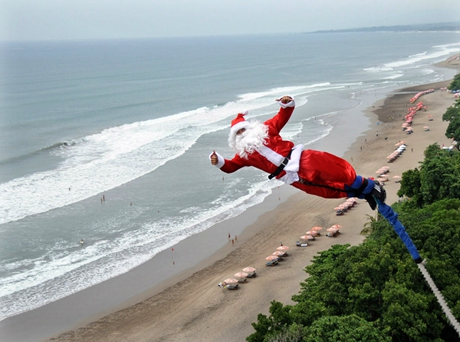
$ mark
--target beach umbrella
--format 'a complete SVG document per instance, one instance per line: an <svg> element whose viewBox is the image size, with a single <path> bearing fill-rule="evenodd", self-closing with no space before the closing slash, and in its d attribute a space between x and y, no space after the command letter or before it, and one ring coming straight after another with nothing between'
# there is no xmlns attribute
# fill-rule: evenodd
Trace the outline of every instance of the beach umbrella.
<svg viewBox="0 0 460 342"><path fill-rule="evenodd" d="M423 127L425 131L429 131L429 126L425 126Z"/></svg>
<svg viewBox="0 0 460 342"><path fill-rule="evenodd" d="M402 178L398 175L394 175L396 176L393 176L393 179L396 181L394 182L399 182L401 179Z"/></svg>
<svg viewBox="0 0 460 342"><path fill-rule="evenodd" d="M331 227L326 230L329 232L335 232L339 230L337 228L333 228Z"/></svg>
<svg viewBox="0 0 460 342"><path fill-rule="evenodd" d="M242 279L247 278L248 274L249 273L243 272L238 272L233 275L237 278L238 278Z"/></svg>
<svg viewBox="0 0 460 342"><path fill-rule="evenodd" d="M345 203L350 207L354 207L354 205L358 202L354 199L350 198L346 200Z"/></svg>
<svg viewBox="0 0 460 342"><path fill-rule="evenodd" d="M324 229L322 227L316 226L310 229L313 230L318 231Z"/></svg>
<svg viewBox="0 0 460 342"><path fill-rule="evenodd" d="M286 254L286 252L284 251L274 251L276 252L272 253L272 255L277 256L282 256Z"/></svg>
<svg viewBox="0 0 460 342"><path fill-rule="evenodd" d="M307 231L306 234L307 235L315 236L318 235L318 232L316 231L309 230L311 231Z"/></svg>
<svg viewBox="0 0 460 342"><path fill-rule="evenodd" d="M256 271L256 268L252 267L246 267L242 269L242 271L248 273L252 273Z"/></svg>
<svg viewBox="0 0 460 342"><path fill-rule="evenodd" d="M342 226L338 224L335 224L331 226L331 228L338 229L342 228Z"/></svg>
<svg viewBox="0 0 460 342"><path fill-rule="evenodd" d="M303 235L299 237L301 238L299 239L306 240L312 240L315 238L311 235Z"/></svg>
<svg viewBox="0 0 460 342"><path fill-rule="evenodd" d="M340 210L347 211L349 208L350 207L346 204L340 204L339 206Z"/></svg>
<svg viewBox="0 0 460 342"><path fill-rule="evenodd" d="M290 250L289 249L289 247L284 245L277 247L277 250L284 251Z"/></svg>
<svg viewBox="0 0 460 342"><path fill-rule="evenodd" d="M279 257L274 255L269 255L271 256L266 257L266 260L271 261L280 259L279 258Z"/></svg>
<svg viewBox="0 0 460 342"><path fill-rule="evenodd" d="M234 284L238 283L238 280L233 278L229 278L223 281L226 283L229 284Z"/></svg>

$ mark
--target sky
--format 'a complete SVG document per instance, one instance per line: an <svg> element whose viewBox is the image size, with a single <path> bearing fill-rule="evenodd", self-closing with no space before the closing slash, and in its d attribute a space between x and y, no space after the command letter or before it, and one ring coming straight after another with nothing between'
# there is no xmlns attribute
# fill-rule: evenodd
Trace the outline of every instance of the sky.
<svg viewBox="0 0 460 342"><path fill-rule="evenodd" d="M98 0L0 0L0 41L61 40L100 39L115 39L192 36L288 33L309 32L319 30L330 30L377 26L386 26L460 21L460 0L275 0Z"/></svg>

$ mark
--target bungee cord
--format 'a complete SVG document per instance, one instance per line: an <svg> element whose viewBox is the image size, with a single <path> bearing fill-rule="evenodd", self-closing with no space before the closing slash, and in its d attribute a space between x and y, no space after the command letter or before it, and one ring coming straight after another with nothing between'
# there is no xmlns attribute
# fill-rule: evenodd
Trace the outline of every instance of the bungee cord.
<svg viewBox="0 0 460 342"><path fill-rule="evenodd" d="M408 250L417 265L440 305L449 322L460 336L460 325L452 313L445 300L442 294L437 287L425 266L426 260L422 260L413 242L407 233L404 226L402 224L398 219L398 214L388 205L377 200L379 211L382 215L392 226Z"/></svg>

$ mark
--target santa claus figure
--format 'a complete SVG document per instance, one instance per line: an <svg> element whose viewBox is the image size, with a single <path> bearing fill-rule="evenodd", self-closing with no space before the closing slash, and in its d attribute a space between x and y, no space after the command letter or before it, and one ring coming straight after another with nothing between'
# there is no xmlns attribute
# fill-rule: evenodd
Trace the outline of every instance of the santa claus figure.
<svg viewBox="0 0 460 342"><path fill-rule="evenodd" d="M243 167L252 166L269 173L269 179L275 178L283 181L307 193L327 198L357 197L366 199L373 210L377 207L376 199L384 203L386 194L382 186L376 181L357 175L353 167L343 159L326 152L311 150L304 150L302 144L295 145L293 142L285 140L280 136L280 131L286 124L294 111L295 101L291 96L284 96L276 100L281 107L278 113L272 118L263 123L256 121L249 122L244 119L247 112L239 113L231 123L229 139L229 145L237 152L232 159L226 159L214 151L210 156L211 163L227 173L232 173Z"/></svg>

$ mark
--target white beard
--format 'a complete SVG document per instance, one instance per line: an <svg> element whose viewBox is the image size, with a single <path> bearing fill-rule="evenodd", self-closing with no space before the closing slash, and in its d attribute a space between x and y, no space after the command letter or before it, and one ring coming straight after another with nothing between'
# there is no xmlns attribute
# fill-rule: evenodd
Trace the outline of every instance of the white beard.
<svg viewBox="0 0 460 342"><path fill-rule="evenodd" d="M230 134L229 139L229 146L236 151L237 154L241 157L247 159L248 155L249 155L258 150L264 145L266 140L268 137L268 126L264 124L257 121L253 121L255 122L250 122L245 131L241 135L236 135L236 133Z"/></svg>

